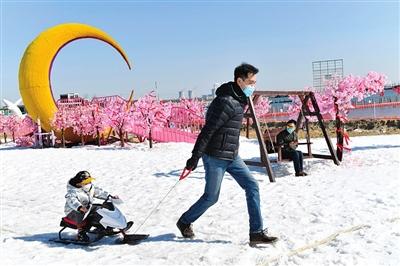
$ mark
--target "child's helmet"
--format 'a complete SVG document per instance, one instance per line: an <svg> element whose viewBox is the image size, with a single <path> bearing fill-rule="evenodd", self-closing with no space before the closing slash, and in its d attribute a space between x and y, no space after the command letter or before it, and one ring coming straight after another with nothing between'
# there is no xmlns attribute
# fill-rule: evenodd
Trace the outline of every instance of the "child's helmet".
<svg viewBox="0 0 400 266"><path fill-rule="evenodd" d="M93 181L94 179L90 174L88 171L79 171L72 180L73 181L72 183L76 185L85 185L91 183L92 179Z"/></svg>

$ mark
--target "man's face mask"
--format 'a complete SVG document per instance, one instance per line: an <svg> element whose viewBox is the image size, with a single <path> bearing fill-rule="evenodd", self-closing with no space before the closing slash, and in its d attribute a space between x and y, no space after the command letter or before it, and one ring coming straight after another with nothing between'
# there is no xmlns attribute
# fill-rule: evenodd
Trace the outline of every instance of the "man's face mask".
<svg viewBox="0 0 400 266"><path fill-rule="evenodd" d="M89 192L91 190L92 186L92 184L90 183L85 185L84 185L81 187L85 192Z"/></svg>
<svg viewBox="0 0 400 266"><path fill-rule="evenodd" d="M250 85L248 85L243 89L243 93L247 96L245 97L250 97L253 93L255 91L255 87Z"/></svg>
<svg viewBox="0 0 400 266"><path fill-rule="evenodd" d="M288 124L286 130L287 130L289 134L293 133L295 129L295 125L293 124Z"/></svg>
<svg viewBox="0 0 400 266"><path fill-rule="evenodd" d="M242 88L243 92L246 96L246 97L250 97L253 93L255 90L256 79L256 75L250 73L246 79L239 78L239 86Z"/></svg>

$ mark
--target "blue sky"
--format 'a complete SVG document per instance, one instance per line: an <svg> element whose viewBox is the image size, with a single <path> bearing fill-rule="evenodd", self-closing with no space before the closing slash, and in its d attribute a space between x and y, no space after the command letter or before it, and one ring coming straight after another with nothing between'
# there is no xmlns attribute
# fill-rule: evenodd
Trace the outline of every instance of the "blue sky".
<svg viewBox="0 0 400 266"><path fill-rule="evenodd" d="M157 81L159 97L164 98L176 98L180 90L193 90L195 96L209 94L214 83L232 80L234 68L243 61L259 67L258 89L270 90L283 89L301 89L312 84L312 61L344 58L344 74L364 75L371 70L386 74L391 82L399 82L399 1L358 2L354 1L289 1L130 1L1 1L1 97L16 101L19 97L18 74L19 63L27 46L43 30L61 23L74 22L84 23L100 28L109 34L123 47L134 67L130 72L119 54L111 47L100 41L86 39L73 42L63 48L54 62L51 79L54 95L67 92L78 92L81 96L91 97L117 94L127 98L131 89L135 89L137 98L153 89Z"/></svg>

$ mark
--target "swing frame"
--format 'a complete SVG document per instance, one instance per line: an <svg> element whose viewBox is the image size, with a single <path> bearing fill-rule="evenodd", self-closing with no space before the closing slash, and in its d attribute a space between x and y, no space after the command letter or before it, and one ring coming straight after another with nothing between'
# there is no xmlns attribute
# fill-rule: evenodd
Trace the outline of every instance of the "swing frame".
<svg viewBox="0 0 400 266"><path fill-rule="evenodd" d="M305 119L307 146L307 153L302 153L308 158L331 159L337 165L341 164L340 163L337 155L338 151L335 151L324 124L322 115L320 113L320 109L316 100L314 93L310 91L255 91L253 98L249 97L248 99L249 107L244 114L244 118L246 118L246 136L249 137L250 119L252 117L260 149L260 157L261 161L259 162L245 160L245 164L254 166L265 167L269 178L270 182L275 182L275 176L272 170L271 163L266 146L257 115L255 112L254 104L261 96L274 97L278 96L297 95L300 99L302 104L300 113L297 119L296 128L296 132L298 132L301 122ZM307 116L316 116L318 120L318 124L322 131L329 150L330 155L324 154L316 154L312 153L309 132L309 124ZM308 106L310 100L314 110L312 113ZM341 131L337 130L337 137L339 141L339 135Z"/></svg>

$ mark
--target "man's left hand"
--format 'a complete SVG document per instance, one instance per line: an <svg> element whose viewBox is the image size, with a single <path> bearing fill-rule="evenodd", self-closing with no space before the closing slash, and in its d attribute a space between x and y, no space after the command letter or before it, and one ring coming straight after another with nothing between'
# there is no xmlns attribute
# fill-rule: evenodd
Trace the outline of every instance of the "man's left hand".
<svg viewBox="0 0 400 266"><path fill-rule="evenodd" d="M191 158L187 160L186 165L186 169L193 171L197 168L197 163L198 165L199 158L195 156L192 156Z"/></svg>

